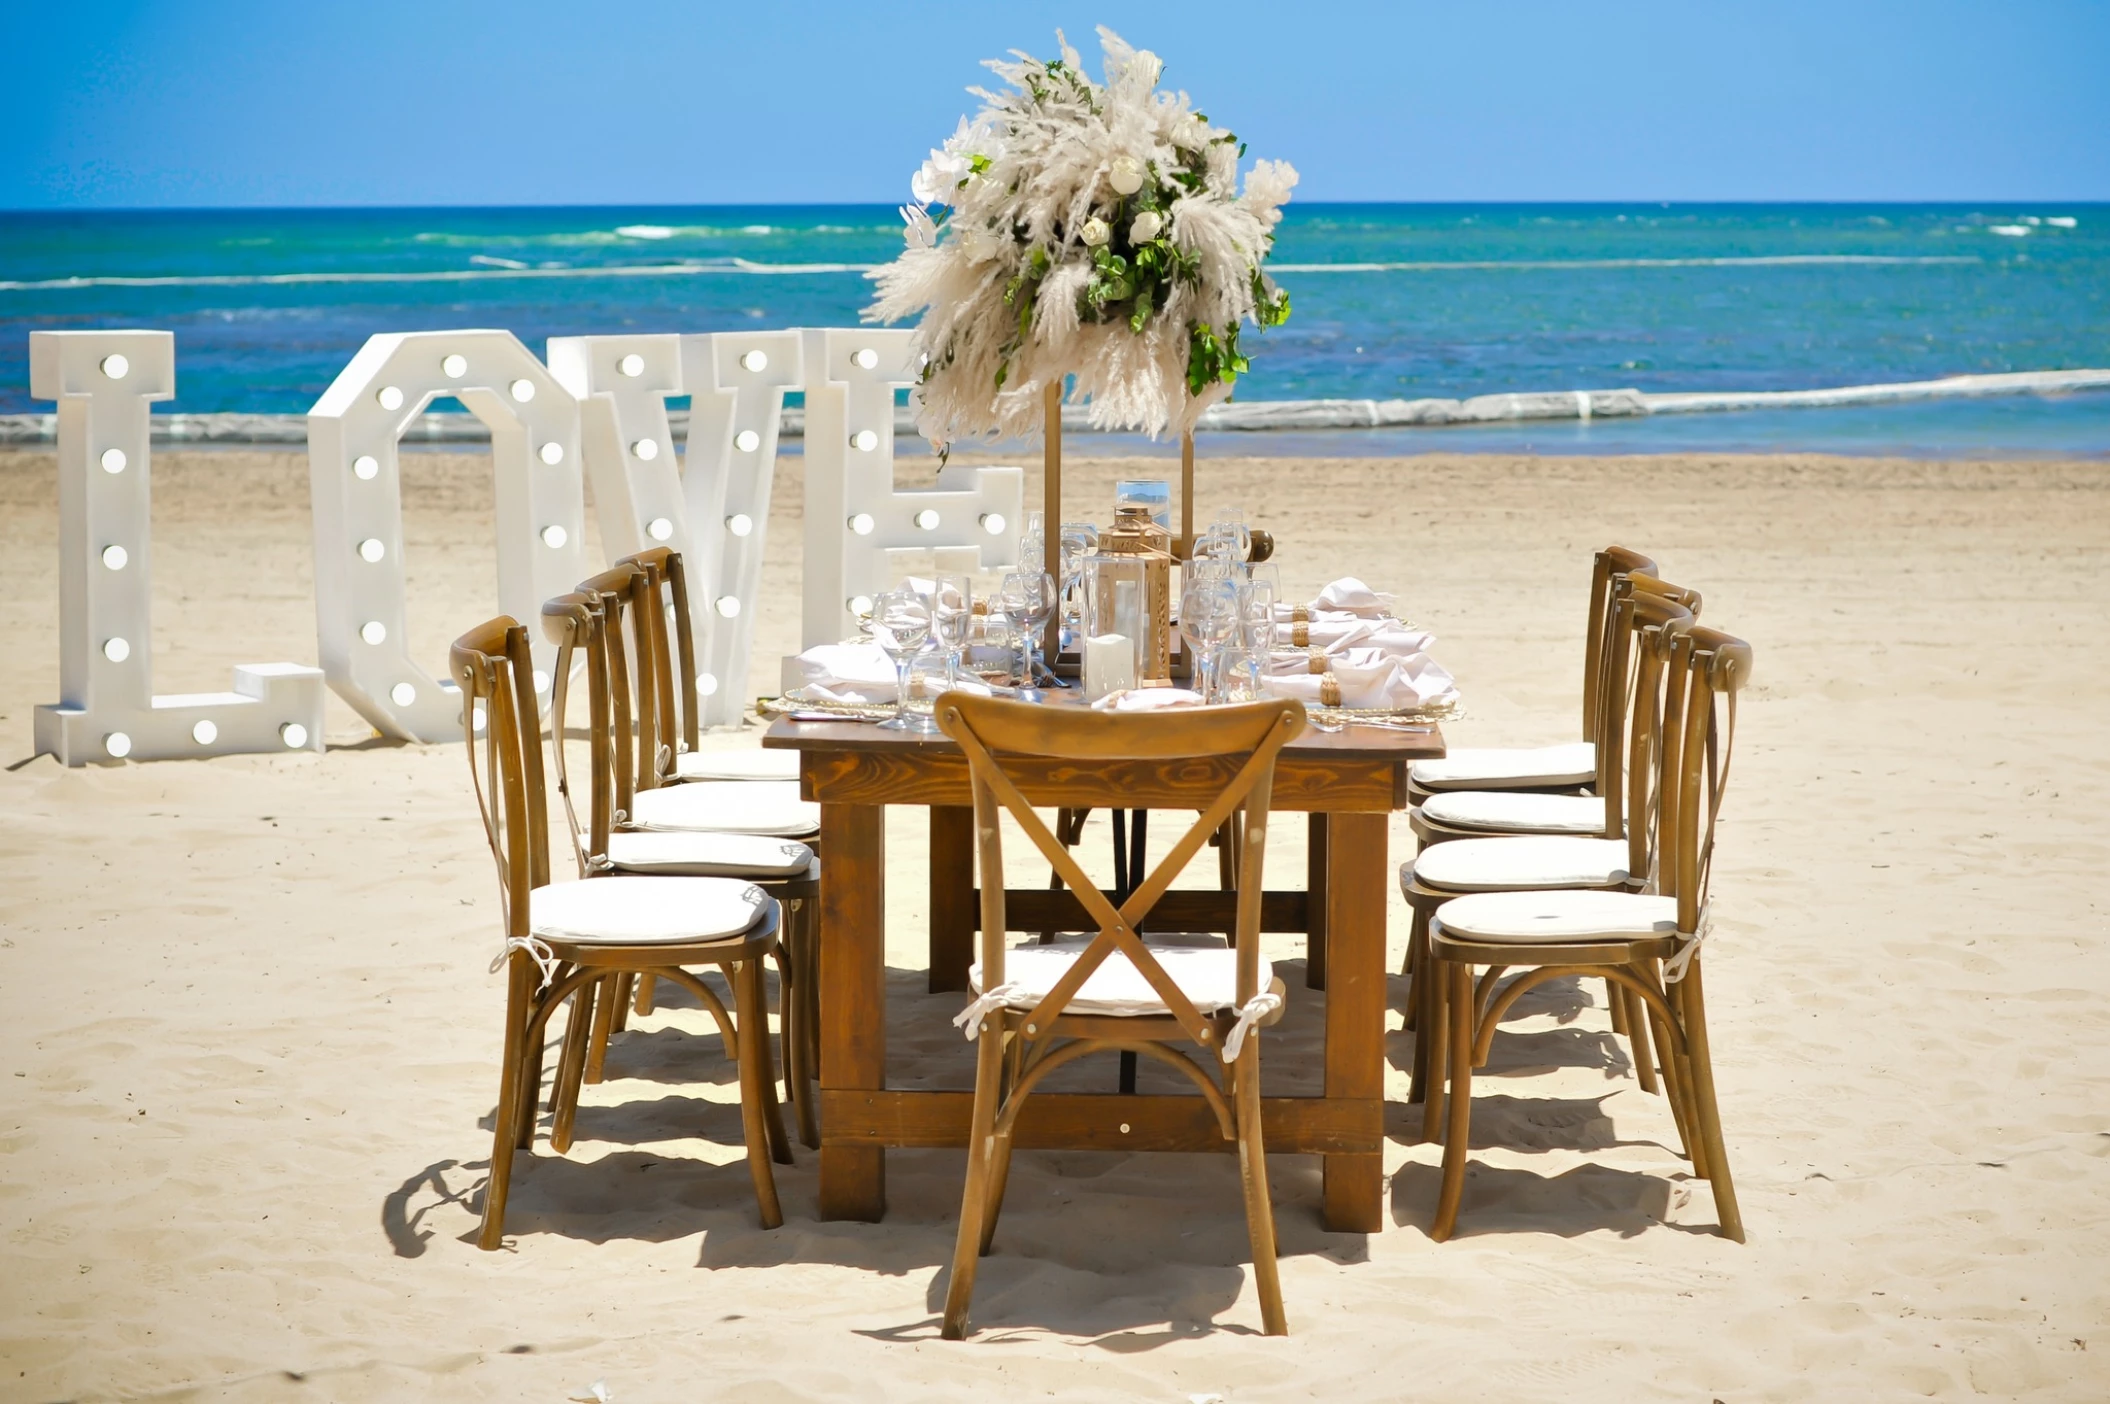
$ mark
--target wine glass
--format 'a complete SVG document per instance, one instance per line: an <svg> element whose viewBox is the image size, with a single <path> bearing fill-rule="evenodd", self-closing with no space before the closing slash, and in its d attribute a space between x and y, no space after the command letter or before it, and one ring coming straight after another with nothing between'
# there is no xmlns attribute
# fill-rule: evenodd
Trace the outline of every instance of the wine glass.
<svg viewBox="0 0 2110 1404"><path fill-rule="evenodd" d="M960 678L961 654L968 639L973 619L972 577L962 574L936 576L930 602L931 634L945 655L947 689L958 687Z"/></svg>
<svg viewBox="0 0 2110 1404"><path fill-rule="evenodd" d="M909 704L911 662L929 638L931 630L931 602L917 591L904 587L882 593L875 601L871 618L871 635L895 664L897 676L897 706L893 717L879 724L882 729L926 733L938 729L932 717L912 713Z"/></svg>
<svg viewBox="0 0 2110 1404"><path fill-rule="evenodd" d="M1047 624L1057 606L1054 578L1044 571L1014 573L1006 576L999 589L997 603L1022 631L1024 674L1020 695L1024 701L1043 700L1038 685L1042 669L1038 667L1038 649Z"/></svg>
<svg viewBox="0 0 2110 1404"><path fill-rule="evenodd" d="M1191 572L1181 605L1181 631L1191 650L1193 671L1203 680L1202 693L1205 701L1212 699L1215 689L1215 651L1232 637L1239 623L1237 591L1232 582L1216 571Z"/></svg>
<svg viewBox="0 0 2110 1404"><path fill-rule="evenodd" d="M1098 530L1094 524L1082 522L1061 523L1058 545L1058 581L1065 628L1071 637L1081 637L1082 582L1085 559L1098 550Z"/></svg>
<svg viewBox="0 0 2110 1404"><path fill-rule="evenodd" d="M1250 554L1251 544L1250 533L1242 509L1233 508L1220 511L1210 527L1211 534L1222 538L1230 548L1230 559L1241 563L1245 562Z"/></svg>

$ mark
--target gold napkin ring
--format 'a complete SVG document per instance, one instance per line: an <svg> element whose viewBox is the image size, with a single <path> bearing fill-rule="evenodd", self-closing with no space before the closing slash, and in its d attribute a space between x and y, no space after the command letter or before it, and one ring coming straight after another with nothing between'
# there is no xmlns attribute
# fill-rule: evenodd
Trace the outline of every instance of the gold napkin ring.
<svg viewBox="0 0 2110 1404"><path fill-rule="evenodd" d="M1325 674L1329 672L1328 660L1322 650L1312 649L1307 656L1309 674Z"/></svg>
<svg viewBox="0 0 2110 1404"><path fill-rule="evenodd" d="M1323 676L1320 683L1320 700L1323 706L1338 707L1342 705L1342 692L1337 678L1330 673Z"/></svg>
<svg viewBox="0 0 2110 1404"><path fill-rule="evenodd" d="M1295 647L1304 648L1310 646L1310 640L1308 623L1300 621L1292 623L1292 642Z"/></svg>

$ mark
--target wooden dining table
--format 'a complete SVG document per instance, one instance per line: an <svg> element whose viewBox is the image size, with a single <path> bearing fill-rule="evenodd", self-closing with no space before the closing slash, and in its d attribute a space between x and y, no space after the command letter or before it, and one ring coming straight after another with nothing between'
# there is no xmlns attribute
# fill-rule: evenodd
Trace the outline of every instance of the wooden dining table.
<svg viewBox="0 0 2110 1404"><path fill-rule="evenodd" d="M929 988L967 991L981 910L975 884L972 802L966 758L947 736L884 730L868 722L779 718L766 731L762 745L799 751L801 796L820 804L822 861L818 991L821 1218L876 1221L884 1215L886 1150L897 1147L958 1147L967 1144L972 1091L888 1087L886 1029L887 806L929 809ZM1409 731L1352 724L1335 731L1308 730L1284 749L1276 765L1272 808L1308 815L1309 847L1304 890L1267 890L1262 905L1262 932L1306 935L1308 986L1324 998L1324 1070L1320 1095L1263 1098L1263 1134L1269 1153L1310 1153L1323 1159L1323 1223L1334 1232L1376 1232L1381 1224L1389 814L1406 805L1408 763L1445 754L1441 730ZM1198 1095L1038 1093L1025 1105L1016 1141L1023 1148L1198 1151L1235 1149ZM1229 767L1191 760L1082 763L1052 758L1005 764L1030 802L1047 808L1196 811L1207 807L1230 779ZM1176 887L1151 911L1149 930L1230 930L1233 893ZM1094 927L1068 892L1009 888L1006 923L1021 932Z"/></svg>

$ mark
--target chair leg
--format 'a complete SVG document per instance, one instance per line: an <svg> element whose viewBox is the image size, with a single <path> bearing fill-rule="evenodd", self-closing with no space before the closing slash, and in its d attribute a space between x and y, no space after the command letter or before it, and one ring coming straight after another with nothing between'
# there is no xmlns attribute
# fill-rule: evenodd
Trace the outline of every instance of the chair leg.
<svg viewBox="0 0 2110 1404"><path fill-rule="evenodd" d="M1605 983L1612 1031L1616 1036L1631 1037L1633 1028L1630 1009L1630 992L1616 981L1607 978Z"/></svg>
<svg viewBox="0 0 2110 1404"><path fill-rule="evenodd" d="M1650 1044L1652 1031L1646 1003L1630 989L1614 982L1615 998L1625 1010L1625 1029L1639 1086L1646 1093L1659 1094L1660 1086Z"/></svg>
<svg viewBox="0 0 2110 1404"><path fill-rule="evenodd" d="M819 1142L815 1105L815 1089L811 1078L804 1025L806 1017L804 993L799 972L803 958L795 941L789 950L780 948L778 954L781 1004L780 1037L783 1054L785 1084L799 1125L799 1140L809 1149L817 1149Z"/></svg>
<svg viewBox="0 0 2110 1404"><path fill-rule="evenodd" d="M600 981L589 981L579 987L571 997L565 1032L551 1094L551 1148L559 1154L567 1153L572 1143L574 1122L584 1073L591 1028L595 1018L596 996Z"/></svg>
<svg viewBox="0 0 2110 1404"><path fill-rule="evenodd" d="M626 1030L632 1002L634 998L636 977L633 973L625 972L618 977L612 1020L612 1032L621 1032Z"/></svg>
<svg viewBox="0 0 2110 1404"><path fill-rule="evenodd" d="M958 1340L966 1337L969 1308L980 1254L982 1227L988 1215L986 1203L991 1187L994 1129L998 1108L1001 1067L1004 1055L1000 1013L984 1028L978 1041L976 1089L971 1121L967 1171L952 1270L945 1303L942 1333L945 1339Z"/></svg>
<svg viewBox="0 0 2110 1404"><path fill-rule="evenodd" d="M759 959L739 961L732 975L736 1008L736 1033L740 1046L738 1065L741 1093L741 1109L747 1156L763 1228L780 1227L783 1218L771 1166L771 1153L763 1100L769 1089L766 1067L767 1028Z"/></svg>
<svg viewBox="0 0 2110 1404"><path fill-rule="evenodd" d="M584 1079L588 1084L600 1084L604 1079L606 1054L612 1033L619 999L621 975L610 975L598 981Z"/></svg>
<svg viewBox="0 0 2110 1404"><path fill-rule="evenodd" d="M1443 1161L1441 1191L1430 1237L1437 1241L1447 1240L1455 1229L1469 1155L1472 1054L1475 997L1470 966L1459 962L1441 962L1449 966L1447 1026L1448 1030L1449 1114Z"/></svg>
<svg viewBox="0 0 2110 1404"><path fill-rule="evenodd" d="M1261 1110L1259 1066L1259 1038L1250 1036L1231 1070L1236 1096L1239 1159L1254 1267L1255 1287L1260 1301L1264 1334L1276 1336L1289 1334L1281 1291L1275 1230L1267 1176Z"/></svg>
<svg viewBox="0 0 2110 1404"><path fill-rule="evenodd" d="M638 974L636 981L636 990L634 998L634 1012L641 1016L651 1014L655 1007L655 995L656 977L649 974Z"/></svg>
<svg viewBox="0 0 2110 1404"><path fill-rule="evenodd" d="M503 1226L521 1100L535 1094L525 1084L526 1024L531 1012L531 965L516 951L510 962L500 1085L494 1120L493 1146L478 1245L483 1250L495 1250L503 1244Z"/></svg>
<svg viewBox="0 0 2110 1404"><path fill-rule="evenodd" d="M1424 948L1422 974L1417 983L1423 990L1421 1005L1422 1021L1426 1031L1420 1038L1426 1061L1423 1106L1423 1141L1431 1143L1441 1143L1450 1050L1448 1027L1451 1015L1451 1003L1447 986L1450 963L1436 958Z"/></svg>
<svg viewBox="0 0 2110 1404"><path fill-rule="evenodd" d="M736 1015L736 1034L743 1071L750 1058L759 1060L758 1072L761 1108L771 1157L778 1164L794 1164L777 1089L768 1019L768 1004L762 959L758 956L738 963L738 971L727 970L729 980L751 975L753 1006L759 1019L754 1038L750 1043L745 1026L745 1015Z"/></svg>
<svg viewBox="0 0 2110 1404"><path fill-rule="evenodd" d="M1411 924L1406 965L1411 976L1406 999L1406 1029L1415 1035L1409 1102L1425 1104L1429 1093L1430 1079L1428 998L1430 962L1427 953L1427 915L1416 908Z"/></svg>
<svg viewBox="0 0 2110 1404"><path fill-rule="evenodd" d="M983 1221L979 1238L978 1254L985 1257L990 1251L1005 1197L1014 1141L1013 1131L992 1135L991 1157Z"/></svg>
<svg viewBox="0 0 2110 1404"><path fill-rule="evenodd" d="M541 1034L525 1045L522 1052L525 1064L520 1095L516 1100L515 1147L524 1151L531 1146L540 1103L548 1027L546 1022ZM532 1018L537 1000L535 985L530 985L524 1018ZM552 1110L554 1110L554 1084L552 1090Z"/></svg>
<svg viewBox="0 0 2110 1404"><path fill-rule="evenodd" d="M1705 1019L1700 962L1695 958L1678 986L1678 1000L1692 1068L1692 1099L1701 1143L1706 1151L1706 1173L1716 1201L1718 1220L1723 1236L1740 1243L1745 1241L1745 1233L1726 1156L1711 1066L1711 1055Z"/></svg>

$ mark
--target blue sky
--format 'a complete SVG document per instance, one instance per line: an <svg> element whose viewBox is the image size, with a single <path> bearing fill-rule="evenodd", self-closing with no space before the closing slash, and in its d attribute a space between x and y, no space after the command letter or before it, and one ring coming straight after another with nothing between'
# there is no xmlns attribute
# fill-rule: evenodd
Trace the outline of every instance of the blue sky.
<svg viewBox="0 0 2110 1404"><path fill-rule="evenodd" d="M1249 140L1254 154L1287 157L1305 174L1299 200L2098 200L2110 198L2110 3L1861 3L1339 3L1027 4L518 0L509 3L5 0L10 74L0 89L0 208L273 205L658 204L901 200L914 164L969 106L980 59L1017 46L1051 54L1058 24L1097 66L1093 25L1106 22L1167 59L1167 79Z"/></svg>

